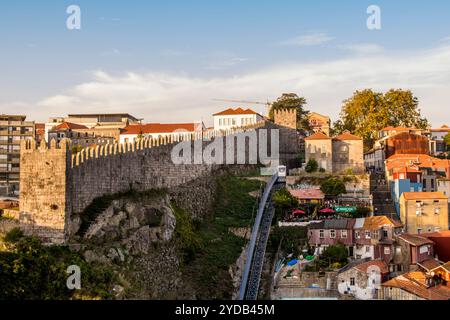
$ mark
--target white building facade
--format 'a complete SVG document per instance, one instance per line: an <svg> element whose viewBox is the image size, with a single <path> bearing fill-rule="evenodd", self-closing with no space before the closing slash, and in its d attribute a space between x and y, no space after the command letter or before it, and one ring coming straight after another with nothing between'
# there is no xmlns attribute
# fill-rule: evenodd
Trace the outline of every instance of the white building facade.
<svg viewBox="0 0 450 320"><path fill-rule="evenodd" d="M250 109L245 110L241 108L233 109L231 108L218 113L213 115L214 121L214 130L227 130L233 128L246 126L255 124L263 120L263 116Z"/></svg>

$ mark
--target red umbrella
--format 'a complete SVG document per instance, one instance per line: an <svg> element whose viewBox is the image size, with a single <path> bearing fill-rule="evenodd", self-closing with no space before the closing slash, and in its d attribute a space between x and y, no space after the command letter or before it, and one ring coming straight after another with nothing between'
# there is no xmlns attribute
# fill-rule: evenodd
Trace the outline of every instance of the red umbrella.
<svg viewBox="0 0 450 320"><path fill-rule="evenodd" d="M295 215L299 215L307 213L306 212L302 210L298 210L300 209L296 210L292 212L294 216Z"/></svg>
<svg viewBox="0 0 450 320"><path fill-rule="evenodd" d="M336 212L332 209L330 208L326 208L319 211L321 213L334 213Z"/></svg>

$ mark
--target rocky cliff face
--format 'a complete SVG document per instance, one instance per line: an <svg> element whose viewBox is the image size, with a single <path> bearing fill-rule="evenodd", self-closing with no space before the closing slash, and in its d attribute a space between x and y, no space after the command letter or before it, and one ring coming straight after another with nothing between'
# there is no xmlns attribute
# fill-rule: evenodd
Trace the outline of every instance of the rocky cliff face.
<svg viewBox="0 0 450 320"><path fill-rule="evenodd" d="M76 239L77 244L71 244L76 250L81 250L86 260L91 263L102 263L110 266L119 276L122 282L115 287L116 298L137 299L168 299L178 297L190 298L184 291L179 268L180 264L176 245L173 240L176 223L175 216L170 203L170 199L168 195L153 197L147 200L125 198L112 201L109 207L100 214L90 226L81 239ZM76 216L71 226L79 224Z"/></svg>
<svg viewBox="0 0 450 320"><path fill-rule="evenodd" d="M214 202L219 195L217 191L217 177L208 177L193 181L170 190L163 191L147 192L142 194L121 196L104 204L88 224L78 216L73 216L69 224L72 248L82 253L87 262L107 264L118 275L119 281L114 288L116 299L194 299L202 295L198 292L201 288L190 275L190 271L201 275L203 265L185 266L184 244L177 235L177 220L175 211L182 207L192 224L214 220ZM245 261L245 250L241 255L237 254L235 263L228 265L225 274L234 292L229 292L229 298L237 296L242 271ZM229 235L242 239L248 238L249 228L229 228ZM198 236L194 229L193 236ZM210 241L201 238L200 241Z"/></svg>

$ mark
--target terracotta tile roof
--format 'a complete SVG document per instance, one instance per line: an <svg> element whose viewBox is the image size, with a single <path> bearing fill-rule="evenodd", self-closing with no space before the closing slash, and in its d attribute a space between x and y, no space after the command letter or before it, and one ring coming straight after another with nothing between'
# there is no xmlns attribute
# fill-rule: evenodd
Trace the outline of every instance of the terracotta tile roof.
<svg viewBox="0 0 450 320"><path fill-rule="evenodd" d="M349 140L362 140L362 138L352 134L351 133L347 131L340 135L334 138L334 140L348 141Z"/></svg>
<svg viewBox="0 0 450 320"><path fill-rule="evenodd" d="M399 238L412 245L416 246L420 246L428 244L434 244L434 242L425 237L419 235L409 234L403 234L399 236Z"/></svg>
<svg viewBox="0 0 450 320"><path fill-rule="evenodd" d="M389 273L389 269L387 264L384 261L380 260L371 260L373 261L364 262L355 266L355 268L365 273L367 273L368 269L370 271L374 269L378 268L382 274Z"/></svg>
<svg viewBox="0 0 450 320"><path fill-rule="evenodd" d="M242 115L255 114L259 114L254 111L250 109L246 109L238 108L236 109L230 108L215 114L213 114L213 116L232 115Z"/></svg>
<svg viewBox="0 0 450 320"><path fill-rule="evenodd" d="M450 128L446 125L443 125L442 127L435 129L431 129L431 132L450 132Z"/></svg>
<svg viewBox="0 0 450 320"><path fill-rule="evenodd" d="M377 230L381 228L386 225L389 225L395 227L402 227L402 225L400 222L393 220L386 216L374 216L372 217L368 217L364 218L364 223L362 227L362 229L369 230Z"/></svg>
<svg viewBox="0 0 450 320"><path fill-rule="evenodd" d="M407 200L430 200L439 199L443 200L444 199L448 199L447 195L446 197L442 192L405 192L401 195Z"/></svg>
<svg viewBox="0 0 450 320"><path fill-rule="evenodd" d="M426 279L425 273L421 272L412 272L399 276L386 282L381 285L384 287L393 287L398 288L404 290L421 298L428 300L450 300L450 288L446 286L438 285L440 286L433 286L428 288L425 283Z"/></svg>
<svg viewBox="0 0 450 320"><path fill-rule="evenodd" d="M437 260L433 259L428 259L417 264L426 270L428 272L436 268L441 266L441 265Z"/></svg>
<svg viewBox="0 0 450 320"><path fill-rule="evenodd" d="M52 128L52 130L60 130L62 131L67 130L84 129L89 129L86 126L73 123L69 122L62 122L62 123Z"/></svg>
<svg viewBox="0 0 450 320"><path fill-rule="evenodd" d="M130 125L121 130L121 135L150 134L162 133L185 132L193 132L200 129L201 125L198 123L187 123L169 124L153 123L148 124L140 125Z"/></svg>
<svg viewBox="0 0 450 320"><path fill-rule="evenodd" d="M447 169L450 168L450 160L447 160L435 158L428 155L422 154L396 154L386 159L386 166L388 171L397 168L402 168L406 166L414 166L420 168Z"/></svg>
<svg viewBox="0 0 450 320"><path fill-rule="evenodd" d="M38 130L45 130L45 123L35 123L35 129Z"/></svg>
<svg viewBox="0 0 450 320"><path fill-rule="evenodd" d="M407 167L399 168L393 168L393 172L402 173L421 173L423 172L417 169L418 168L411 167L405 166Z"/></svg>
<svg viewBox="0 0 450 320"><path fill-rule="evenodd" d="M305 140L331 140L331 138L325 134L321 132L318 132L304 139Z"/></svg>
<svg viewBox="0 0 450 320"><path fill-rule="evenodd" d="M292 194L291 195L299 199L305 199L303 200L312 199L324 199L325 196L323 192L319 189L292 189L288 191Z"/></svg>

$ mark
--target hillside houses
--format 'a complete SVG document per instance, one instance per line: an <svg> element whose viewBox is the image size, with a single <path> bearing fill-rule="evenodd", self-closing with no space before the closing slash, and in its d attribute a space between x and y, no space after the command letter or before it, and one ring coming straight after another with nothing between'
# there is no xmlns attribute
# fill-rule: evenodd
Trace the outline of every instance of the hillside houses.
<svg viewBox="0 0 450 320"><path fill-rule="evenodd" d="M375 259L381 259L387 262L391 260L393 252L392 244L393 246L394 235L399 234L403 228L402 224L385 216L372 217L353 219L341 219L327 220L309 225L308 230L310 245L315 247L317 253L321 253L326 247L340 243L345 245L348 249L349 257L356 259L362 259L366 258Z"/></svg>

